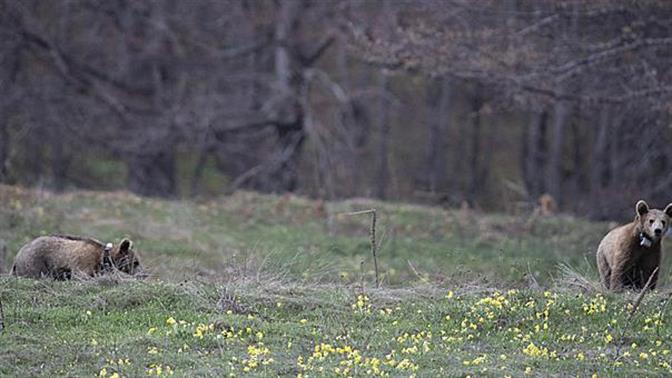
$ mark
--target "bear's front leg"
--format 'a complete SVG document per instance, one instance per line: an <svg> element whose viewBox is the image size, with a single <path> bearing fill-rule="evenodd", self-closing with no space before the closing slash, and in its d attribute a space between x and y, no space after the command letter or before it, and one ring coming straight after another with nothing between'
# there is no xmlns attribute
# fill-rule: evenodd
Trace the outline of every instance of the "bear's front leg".
<svg viewBox="0 0 672 378"><path fill-rule="evenodd" d="M610 289L610 285L611 269L609 266L608 262L603 253L599 252L597 254L597 261L598 271L600 276L600 280L603 287L608 290Z"/></svg>
<svg viewBox="0 0 672 378"><path fill-rule="evenodd" d="M615 292L619 292L623 290L623 285L624 287L623 281L625 270L626 262L622 260L615 263L611 268L611 273L610 280L609 289Z"/></svg>
<svg viewBox="0 0 672 378"><path fill-rule="evenodd" d="M656 256L651 256L647 259L642 262L640 271L642 276L642 281L640 289L643 289L649 279L651 279L649 287L652 290L656 288L659 271L660 259L660 255Z"/></svg>

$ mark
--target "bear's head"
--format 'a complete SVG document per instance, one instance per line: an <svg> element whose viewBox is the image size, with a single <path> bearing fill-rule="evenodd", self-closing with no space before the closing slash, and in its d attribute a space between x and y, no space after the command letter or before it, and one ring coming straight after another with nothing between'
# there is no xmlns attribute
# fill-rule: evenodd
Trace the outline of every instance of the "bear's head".
<svg viewBox="0 0 672 378"><path fill-rule="evenodd" d="M640 245L647 246L659 242L668 230L672 216L672 203L666 206L664 210L650 209L648 205L645 201L641 200L636 203L636 220L640 226L642 240Z"/></svg>
<svg viewBox="0 0 672 378"><path fill-rule="evenodd" d="M124 238L119 244L112 249L110 256L116 268L121 271L132 275L143 270L142 269L138 256L134 250L132 241Z"/></svg>

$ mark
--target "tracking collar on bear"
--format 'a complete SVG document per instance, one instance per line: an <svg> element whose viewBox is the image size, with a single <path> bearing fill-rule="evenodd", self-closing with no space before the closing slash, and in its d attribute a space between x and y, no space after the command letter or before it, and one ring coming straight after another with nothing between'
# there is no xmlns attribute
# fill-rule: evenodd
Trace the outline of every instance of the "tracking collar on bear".
<svg viewBox="0 0 672 378"><path fill-rule="evenodd" d="M114 270L114 263L111 256L111 252L113 247L113 243L107 243L104 248L103 253L103 255L101 263L101 267L103 272L109 272Z"/></svg>
<svg viewBox="0 0 672 378"><path fill-rule="evenodd" d="M653 240L648 235L643 232L640 232L639 234L640 246L642 246L648 248L652 246L653 242Z"/></svg>

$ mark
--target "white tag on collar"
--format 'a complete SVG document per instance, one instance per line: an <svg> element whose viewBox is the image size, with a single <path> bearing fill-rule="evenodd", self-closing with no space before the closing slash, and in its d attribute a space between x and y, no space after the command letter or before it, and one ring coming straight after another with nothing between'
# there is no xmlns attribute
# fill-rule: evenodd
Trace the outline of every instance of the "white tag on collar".
<svg viewBox="0 0 672 378"><path fill-rule="evenodd" d="M648 247L646 248L651 247L652 243L649 239L643 236L641 237L640 246Z"/></svg>

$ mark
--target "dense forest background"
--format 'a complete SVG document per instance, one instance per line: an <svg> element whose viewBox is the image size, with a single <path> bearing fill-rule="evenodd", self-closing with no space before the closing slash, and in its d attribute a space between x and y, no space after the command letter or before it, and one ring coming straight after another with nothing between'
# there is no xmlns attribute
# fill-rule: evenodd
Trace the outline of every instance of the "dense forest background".
<svg viewBox="0 0 672 378"><path fill-rule="evenodd" d="M216 195L242 189L279 193L291 192L326 199L360 196L511 212L528 211L541 195L549 192L562 210L597 219L630 218L635 201L643 197L659 208L672 200L671 98L672 86L672 3L665 1L593 1L469 0L381 1L272 0L160 1L0 0L0 183L34 186L60 191L75 187L102 190L127 189L146 196L183 197Z"/></svg>

